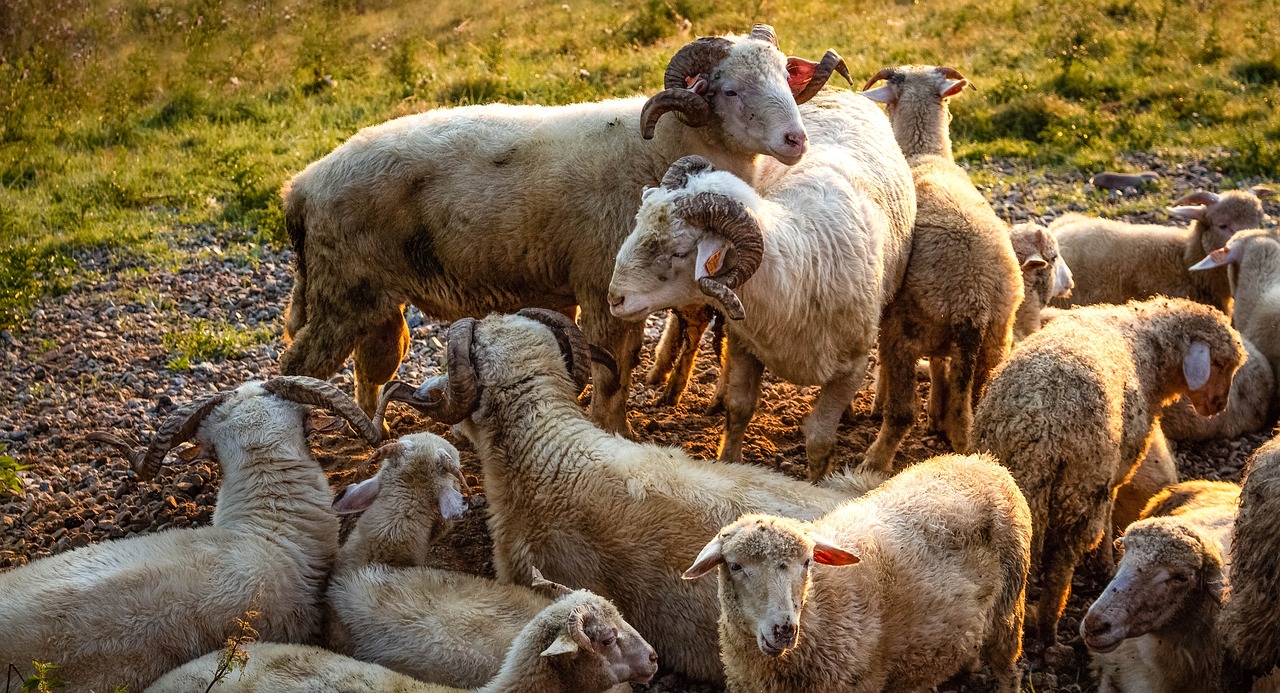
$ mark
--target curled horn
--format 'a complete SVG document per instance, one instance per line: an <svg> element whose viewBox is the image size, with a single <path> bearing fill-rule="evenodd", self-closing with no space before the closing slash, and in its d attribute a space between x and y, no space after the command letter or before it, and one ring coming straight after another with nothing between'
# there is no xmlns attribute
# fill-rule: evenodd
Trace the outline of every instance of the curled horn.
<svg viewBox="0 0 1280 693"><path fill-rule="evenodd" d="M778 45L778 38L775 30L771 25L765 24L755 24L750 33L750 38L768 42L776 48Z"/></svg>
<svg viewBox="0 0 1280 693"><path fill-rule="evenodd" d="M567 369L580 390L590 383L591 369L591 353L586 336L571 319L556 311L538 308L521 309L517 314L537 321L550 329L558 342Z"/></svg>
<svg viewBox="0 0 1280 693"><path fill-rule="evenodd" d="M703 277L697 281L702 292L720 303L726 315L732 319L741 320L746 316L740 301L732 289L739 286L753 275L762 261L763 249L763 233L754 216L740 203L722 194L705 192L681 199L676 204L676 213L688 223L720 235L728 241L737 254L737 263L721 276Z"/></svg>
<svg viewBox="0 0 1280 693"><path fill-rule="evenodd" d="M448 372L431 378L415 389L403 381L393 380L383 385L380 394L374 421L380 426L388 405L392 400L407 403L434 420L449 425L456 424L467 418L477 406L479 399L479 386L471 356L471 346L477 321L473 318L463 318L453 323L448 329L446 362Z"/></svg>
<svg viewBox="0 0 1280 693"><path fill-rule="evenodd" d="M380 447L375 450L362 461L356 470L355 475L357 478L363 476L366 468L370 465L376 463L380 464L389 457L404 455L406 451L406 446L402 443L397 441L386 444Z"/></svg>
<svg viewBox="0 0 1280 693"><path fill-rule="evenodd" d="M708 73L727 56L733 43L722 37L704 37L687 44L670 60L664 74L664 90L650 98L642 109L641 118L641 128L644 139L652 139L658 120L665 113L672 111L680 113L684 123L691 127L701 127L710 122L713 116L710 103L706 98L692 88L686 79L691 78L698 80L703 73Z"/></svg>
<svg viewBox="0 0 1280 693"><path fill-rule="evenodd" d="M374 424L352 399L328 382L304 376L280 376L265 382L262 386L265 391L283 399L307 405L324 407L345 419L370 445L377 445L382 439L382 429Z"/></svg>
<svg viewBox="0 0 1280 693"><path fill-rule="evenodd" d="M888 67L890 68L883 68L869 78L861 91L865 91L869 89L878 82L884 80L892 80L897 73L897 68Z"/></svg>
<svg viewBox="0 0 1280 693"><path fill-rule="evenodd" d="M177 409L161 424L147 450L136 462L130 457L135 473L141 478L149 480L155 477L164 458L170 450L193 437L197 432L205 417L230 397L231 392L221 392L209 396Z"/></svg>
<svg viewBox="0 0 1280 693"><path fill-rule="evenodd" d="M970 88L975 90L977 89L970 80L957 70L950 67L940 66L935 68L936 71L946 78L952 80L962 80L968 82Z"/></svg>
<svg viewBox="0 0 1280 693"><path fill-rule="evenodd" d="M825 86L833 72L839 74L852 84L853 80L842 57L833 50L828 50L815 68L813 75L802 91L794 96L796 104L803 104L812 98Z"/></svg>
<svg viewBox="0 0 1280 693"><path fill-rule="evenodd" d="M1181 198L1175 202L1175 206L1194 205L1210 205L1218 202L1219 198L1217 194L1206 191L1196 191Z"/></svg>
<svg viewBox="0 0 1280 693"><path fill-rule="evenodd" d="M701 156L695 155L688 155L679 159L672 164L662 178L661 187L665 189L672 190L683 188L687 183L689 176L712 170L713 166L709 160Z"/></svg>
<svg viewBox="0 0 1280 693"><path fill-rule="evenodd" d="M573 590L562 584L551 581L545 578L537 567L531 567L532 579L531 586L537 588L544 588L551 592L557 598L573 594Z"/></svg>
<svg viewBox="0 0 1280 693"><path fill-rule="evenodd" d="M610 351L599 345L591 343L588 346L591 361L602 366L608 370L612 378L617 381L620 376L616 360Z"/></svg>
<svg viewBox="0 0 1280 693"><path fill-rule="evenodd" d="M117 448L135 470L139 467L144 455L137 442L111 433L99 431L90 433L83 438L87 442L102 443Z"/></svg>

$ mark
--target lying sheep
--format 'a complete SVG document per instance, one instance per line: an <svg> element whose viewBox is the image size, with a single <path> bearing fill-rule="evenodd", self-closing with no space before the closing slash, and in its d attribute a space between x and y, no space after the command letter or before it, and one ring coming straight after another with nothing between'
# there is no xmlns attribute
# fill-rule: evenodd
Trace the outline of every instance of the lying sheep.
<svg viewBox="0 0 1280 693"><path fill-rule="evenodd" d="M765 367L797 385L822 385L817 400L804 425L810 479L830 474L840 418L865 379L868 355L883 308L896 291L910 251L911 183L905 161L892 140L888 122L872 103L856 94L842 93L824 99L828 120L842 122L840 143L815 147L762 197L743 181L700 157L685 157L671 166L660 188L647 189L632 232L619 251L609 292L614 316L637 321L662 308L711 300L730 320L726 326L728 369L724 372L726 421L717 457L740 462L746 427L753 416ZM829 135L838 131L829 125L820 129Z"/></svg>
<svg viewBox="0 0 1280 693"><path fill-rule="evenodd" d="M1008 472L988 457L951 455L913 465L867 495L809 523L765 515L747 515L722 529L705 547L683 577L694 580L719 566L721 645L730 691L789 693L840 691L926 690L985 662L1003 693L1018 692L1024 597L1031 542L1031 519L1025 500Z"/></svg>
<svg viewBox="0 0 1280 693"><path fill-rule="evenodd" d="M477 690L481 693L600 693L623 682L647 683L657 671L657 654L608 601L585 590L573 591L560 587L564 594L529 623L512 645L497 677ZM212 652L169 673L147 689L148 693L190 693L197 691L252 693L345 693L357 691L444 693L461 689L426 684L376 664L363 662L319 648L263 642L246 645L247 663L211 686L213 675L226 655L221 651Z"/></svg>
<svg viewBox="0 0 1280 693"><path fill-rule="evenodd" d="M1276 545L1280 530L1276 525L1280 514L1280 438L1273 438L1258 449L1250 459L1245 472L1229 561L1231 578L1228 597L1218 622L1219 633L1227 652L1224 674L1228 690L1248 690L1254 680L1267 675L1280 665L1280 553Z"/></svg>
<svg viewBox="0 0 1280 693"><path fill-rule="evenodd" d="M58 665L57 676L72 690L109 691L120 685L138 691L173 667L220 646L247 610L259 612L252 622L263 638L302 643L318 635L321 617L319 601L338 546L338 521L329 508L331 496L324 473L312 458L304 434L305 405L326 406L344 417L373 444L379 433L353 402L331 385L307 378L278 378L210 396L177 410L161 425L147 451L133 451L127 441L109 434L92 434L89 439L123 448L140 477L153 478L168 450L195 436L220 460L223 474L211 527L172 530L84 547L0 574L0 650L5 664L28 665L33 659Z"/></svg>
<svg viewBox="0 0 1280 693"><path fill-rule="evenodd" d="M1074 279L1069 267L1061 255L1056 238L1047 228L1034 223L1015 224L1010 231L1010 240L1022 273L1023 285L1023 299L1015 313L1012 339L1017 343L1041 327L1042 311L1048 306L1050 299L1068 297L1074 288Z"/></svg>
<svg viewBox="0 0 1280 693"><path fill-rule="evenodd" d="M878 338L879 384L885 391L877 393L883 420L878 436L865 455L863 467L889 473L900 444L916 420L915 365L920 357L929 357L931 379L929 412L932 425L942 431L957 453L971 452L972 410L990 372L1008 354L1014 315L1023 298L1022 274L1010 240L1010 232L953 159L949 134L950 115L946 100L961 93L971 83L952 67L906 66L880 70L866 83L864 96L886 104L896 140L907 158L916 187L917 209L910 256L902 286L885 311ZM870 89L883 79L885 85Z"/></svg>
<svg viewBox="0 0 1280 693"><path fill-rule="evenodd" d="M1181 198L1170 210L1174 215L1192 221L1188 229L1146 224L1134 224L1069 214L1054 221L1050 226L1060 245L1062 255L1075 274L1077 286L1070 298L1054 301L1055 305L1081 305L1101 303L1117 303L1159 295L1190 298L1229 313L1231 302L1231 289L1225 269L1193 274L1187 269L1210 252L1221 247L1239 230L1261 228L1264 217L1260 201L1273 195L1269 188L1257 187L1249 191L1229 191L1220 195L1209 192L1196 192Z"/></svg>
<svg viewBox="0 0 1280 693"><path fill-rule="evenodd" d="M379 386L393 376L409 344L402 308L412 302L428 316L451 319L532 305L559 309L580 304L585 330L618 357L619 377L615 382L598 371L592 405L594 419L609 431L628 432L625 407L631 370L640 342L640 328L611 318L606 300L611 263L628 231L644 186L657 184L671 163L687 154L700 154L749 181L763 154L793 165L807 152L807 135L796 106L812 97L836 70L848 76L842 60L831 50L820 64L782 54L772 27L757 25L748 36L705 37L686 45L672 58L665 72L665 89L650 99L632 98L552 107L496 104L433 110L364 129L288 182L283 192L286 226L297 256L297 273L285 331L294 339L280 361L283 373L324 377L336 372L354 350L357 399L366 412L374 411Z"/></svg>
<svg viewBox="0 0 1280 693"><path fill-rule="evenodd" d="M1099 544L1108 527L1116 491L1148 449L1159 407L1186 393L1199 413L1209 416L1224 409L1233 376L1244 356L1238 337L1218 310L1188 300L1163 298L1117 306L1098 306L1067 311L1017 346L993 376L976 414L974 430L979 449L991 452L1009 468L1026 495L1035 525L1033 563L1041 588L1037 618L1038 638L1050 660L1070 656L1068 647L1057 645L1056 625L1067 598L1075 566L1086 551Z"/></svg>
<svg viewBox="0 0 1280 693"><path fill-rule="evenodd" d="M1124 550L1116 574L1101 596L1092 604L1080 625L1080 635L1093 654L1092 666L1102 693L1176 693L1191 691L1217 692L1223 652L1215 627L1228 578L1224 560L1229 551L1240 492L1239 485L1224 482L1190 481L1168 488L1154 498L1141 519L1129 526L1116 545Z"/></svg>
<svg viewBox="0 0 1280 693"><path fill-rule="evenodd" d="M416 391L394 380L387 391L390 399L409 402L438 421L456 424L472 441L483 466L495 571L502 582L523 581L533 565L543 566L548 573L613 600L657 649L671 669L709 682L722 679L715 627L718 610L714 586L684 582L679 577L688 560L681 551L746 512L763 512L805 519L819 516L860 491L855 479L840 477L842 488L820 488L756 466L696 460L677 448L637 444L594 427L575 402L588 377L590 353L584 335L566 318L554 312L525 310L519 315L492 315L481 321L465 319L450 326L447 373L427 381Z"/></svg>

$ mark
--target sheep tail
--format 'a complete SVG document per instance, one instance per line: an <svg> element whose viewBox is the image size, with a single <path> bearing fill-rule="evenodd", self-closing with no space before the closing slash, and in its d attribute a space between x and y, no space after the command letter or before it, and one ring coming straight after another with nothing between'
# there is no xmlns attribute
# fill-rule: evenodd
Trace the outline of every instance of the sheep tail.
<svg viewBox="0 0 1280 693"><path fill-rule="evenodd" d="M294 284L289 304L286 310L285 333L286 340L292 340L307 323L306 306L306 261L305 250L306 240L305 201L301 192L293 189L287 182L282 193L285 205L285 226L296 258Z"/></svg>

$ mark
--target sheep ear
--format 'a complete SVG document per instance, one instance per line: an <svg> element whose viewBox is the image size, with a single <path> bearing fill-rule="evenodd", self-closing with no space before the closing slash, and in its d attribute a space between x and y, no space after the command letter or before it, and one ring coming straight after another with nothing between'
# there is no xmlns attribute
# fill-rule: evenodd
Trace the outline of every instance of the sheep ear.
<svg viewBox="0 0 1280 693"><path fill-rule="evenodd" d="M1278 195L1278 193L1271 188L1263 185L1258 185L1249 189L1248 192L1261 200L1268 200Z"/></svg>
<svg viewBox="0 0 1280 693"><path fill-rule="evenodd" d="M1238 260L1238 246L1234 247L1225 247L1213 250L1202 260L1189 268L1191 270L1206 270L1224 266Z"/></svg>
<svg viewBox="0 0 1280 693"><path fill-rule="evenodd" d="M331 415L324 411L317 409L312 409L305 421L304 425L304 429L307 434L314 432L331 432L339 430L345 425L345 420L340 417Z"/></svg>
<svg viewBox="0 0 1280 693"><path fill-rule="evenodd" d="M1040 253L1035 253L1027 258L1022 264L1022 269L1026 270L1031 269L1039 269L1047 266L1048 262L1043 257Z"/></svg>
<svg viewBox="0 0 1280 693"><path fill-rule="evenodd" d="M567 633L561 633L551 645L541 652L540 656L545 657L552 657L567 654L572 654L578 652L580 648L573 638Z"/></svg>
<svg viewBox="0 0 1280 693"><path fill-rule="evenodd" d="M1189 206L1178 206L1166 208L1168 212L1177 217L1188 220L1203 220L1205 216L1206 205L1191 205Z"/></svg>
<svg viewBox="0 0 1280 693"><path fill-rule="evenodd" d="M876 88L859 92L858 93L867 98L878 103L889 104L897 100L897 95L895 90L889 83Z"/></svg>
<svg viewBox="0 0 1280 693"><path fill-rule="evenodd" d="M813 558L818 563L830 566L847 566L856 564L861 561L857 555L838 546L834 542L819 535L810 534L809 538L814 541Z"/></svg>
<svg viewBox="0 0 1280 693"><path fill-rule="evenodd" d="M939 93L942 98L949 98L957 95L967 87L972 86L970 82L965 78L960 80L946 80L939 88Z"/></svg>
<svg viewBox="0 0 1280 693"><path fill-rule="evenodd" d="M724 562L724 557L722 552L723 546L721 538L718 534L704 547L690 567L681 576L686 580L692 580L702 576Z"/></svg>
<svg viewBox="0 0 1280 693"><path fill-rule="evenodd" d="M439 507L442 517L446 520L453 521L463 516L467 510L468 506L462 493L451 487L446 486L440 489L438 497Z"/></svg>
<svg viewBox="0 0 1280 693"><path fill-rule="evenodd" d="M809 60L793 56L788 56L787 61L788 85L793 95L797 95L804 91L812 79L819 64Z"/></svg>
<svg viewBox="0 0 1280 693"><path fill-rule="evenodd" d="M697 265L695 269L695 280L715 275L723 269L726 255L728 251L729 245L724 239L706 234L697 244Z"/></svg>
<svg viewBox="0 0 1280 693"><path fill-rule="evenodd" d="M347 514L365 511L377 498L380 488L379 479L377 475L359 483L349 485L335 497L332 506L334 512L340 514Z"/></svg>
<svg viewBox="0 0 1280 693"><path fill-rule="evenodd" d="M1195 341L1190 344L1183 360L1183 373L1188 388L1193 391L1201 389L1207 384L1212 371L1210 349L1204 342Z"/></svg>

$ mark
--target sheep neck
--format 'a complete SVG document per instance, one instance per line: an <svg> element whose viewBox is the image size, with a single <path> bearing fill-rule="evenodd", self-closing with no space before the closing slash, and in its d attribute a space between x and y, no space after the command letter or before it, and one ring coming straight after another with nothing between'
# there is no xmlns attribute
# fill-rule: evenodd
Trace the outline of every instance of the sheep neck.
<svg viewBox="0 0 1280 693"><path fill-rule="evenodd" d="M939 104L899 103L893 110L891 123L898 143L908 161L914 165L914 158L926 156L938 156L954 162L949 134L950 113L945 100Z"/></svg>
<svg viewBox="0 0 1280 693"><path fill-rule="evenodd" d="M1226 312L1233 297L1227 268L1216 268L1207 270L1189 271L1191 285L1197 288L1200 293L1196 300L1206 301ZM1189 267L1201 261L1207 253L1203 246L1204 223L1194 219L1189 227L1183 257L1184 266Z"/></svg>
<svg viewBox="0 0 1280 693"><path fill-rule="evenodd" d="M670 165L683 156L698 155L710 160L716 169L726 171L754 186L757 180L763 155L757 153L745 151L728 140L723 130L717 127L692 128L681 123L674 114L660 120L655 137L650 146L660 163L659 180Z"/></svg>
<svg viewBox="0 0 1280 693"><path fill-rule="evenodd" d="M1239 264L1234 295L1235 305L1233 315L1234 326L1247 336L1253 337L1250 333L1253 319L1258 306L1264 302L1264 297L1274 287L1280 287L1280 244L1259 239L1251 242Z"/></svg>
<svg viewBox="0 0 1280 693"><path fill-rule="evenodd" d="M1213 693L1219 689L1214 684L1220 680L1222 646L1216 628L1217 619L1220 608L1217 602L1206 594L1189 597L1186 605L1170 618L1168 624L1149 633L1164 645L1157 649L1156 666L1164 675L1164 680L1172 684L1172 690L1181 690L1198 685L1207 693Z"/></svg>

